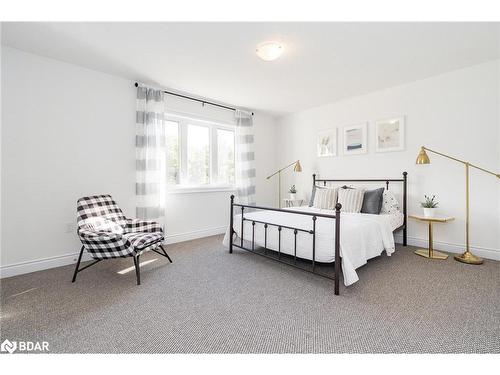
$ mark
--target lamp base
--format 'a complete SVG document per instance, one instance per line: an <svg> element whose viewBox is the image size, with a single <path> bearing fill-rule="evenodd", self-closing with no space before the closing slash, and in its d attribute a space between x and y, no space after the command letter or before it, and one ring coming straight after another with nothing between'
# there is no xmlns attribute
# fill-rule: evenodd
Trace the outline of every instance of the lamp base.
<svg viewBox="0 0 500 375"><path fill-rule="evenodd" d="M479 265L483 263L483 259L474 255L469 251L467 249L467 251L460 255L454 256L454 259L460 262L468 264Z"/></svg>
<svg viewBox="0 0 500 375"><path fill-rule="evenodd" d="M429 252L429 249L419 249L414 252L414 253L418 255L426 258L433 259L446 260L448 257L448 255L444 253L434 250L431 252Z"/></svg>

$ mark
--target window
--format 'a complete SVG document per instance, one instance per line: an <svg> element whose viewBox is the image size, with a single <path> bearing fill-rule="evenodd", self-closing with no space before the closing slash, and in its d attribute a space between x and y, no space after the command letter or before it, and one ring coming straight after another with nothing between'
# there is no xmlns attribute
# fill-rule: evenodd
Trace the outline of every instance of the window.
<svg viewBox="0 0 500 375"><path fill-rule="evenodd" d="M171 185L174 184L178 184L180 181L180 157L179 150L180 152L179 143L179 126L178 122L170 121L166 121L166 133L167 141L166 139L167 151L167 184Z"/></svg>
<svg viewBox="0 0 500 375"><path fill-rule="evenodd" d="M218 181L221 184L230 185L234 185L235 167L235 158L234 131L227 130L223 129L217 129L217 159Z"/></svg>
<svg viewBox="0 0 500 375"><path fill-rule="evenodd" d="M167 183L172 188L192 187L197 188L231 188L235 182L235 135L233 126L192 118L174 115L167 115L166 129L167 143L167 165L168 171Z"/></svg>
<svg viewBox="0 0 500 375"><path fill-rule="evenodd" d="M189 124L187 126L187 181L189 185L205 185L210 183L210 131L209 127Z"/></svg>

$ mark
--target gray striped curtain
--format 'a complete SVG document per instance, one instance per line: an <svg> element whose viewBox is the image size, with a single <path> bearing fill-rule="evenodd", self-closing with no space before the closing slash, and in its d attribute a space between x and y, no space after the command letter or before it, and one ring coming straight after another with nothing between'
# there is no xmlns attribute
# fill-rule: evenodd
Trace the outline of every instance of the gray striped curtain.
<svg viewBox="0 0 500 375"><path fill-rule="evenodd" d="M166 151L165 110L164 91L144 87L137 87L136 129L136 214L137 218L154 220L164 227L165 219L166 175L167 171L166 164Z"/></svg>
<svg viewBox="0 0 500 375"><path fill-rule="evenodd" d="M253 122L251 113L241 110L235 110L236 124L236 183L236 198L238 202L242 204L255 205L256 201L255 196L255 179L256 175L255 164L254 141Z"/></svg>

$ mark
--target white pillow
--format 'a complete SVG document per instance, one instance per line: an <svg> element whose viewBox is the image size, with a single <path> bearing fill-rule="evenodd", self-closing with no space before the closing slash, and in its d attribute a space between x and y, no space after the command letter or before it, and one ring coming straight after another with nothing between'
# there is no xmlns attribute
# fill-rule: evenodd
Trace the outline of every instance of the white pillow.
<svg viewBox="0 0 500 375"><path fill-rule="evenodd" d="M383 194L382 199L382 203L381 214L391 214L400 212L400 209L399 204L393 193L386 189Z"/></svg>
<svg viewBox="0 0 500 375"><path fill-rule="evenodd" d="M334 209L337 201L337 188L332 188L318 187L317 185L316 189L313 203L313 207L323 209Z"/></svg>
<svg viewBox="0 0 500 375"><path fill-rule="evenodd" d="M346 188L341 188L338 192L338 203L342 204L341 212L354 213L358 213L361 211L364 195L364 189Z"/></svg>
<svg viewBox="0 0 500 375"><path fill-rule="evenodd" d="M96 232L106 232L118 234L123 234L124 230L122 227L113 221L102 217L91 217L84 220L81 225L91 231Z"/></svg>

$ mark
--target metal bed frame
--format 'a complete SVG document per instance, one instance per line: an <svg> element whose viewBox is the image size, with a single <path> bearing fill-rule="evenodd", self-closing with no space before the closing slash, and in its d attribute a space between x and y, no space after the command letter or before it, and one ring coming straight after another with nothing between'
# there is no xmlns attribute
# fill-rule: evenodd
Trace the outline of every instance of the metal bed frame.
<svg viewBox="0 0 500 375"><path fill-rule="evenodd" d="M340 221L341 204L337 203L335 207L335 215L329 215L317 213L304 212L252 205L247 205L234 203L234 195L230 196L230 222L229 253L233 253L233 246L264 257L329 279L334 280L334 294L339 296L339 288L340 282L339 278L341 270L340 253ZM315 254L316 250L316 221L318 217L328 218L334 220L334 229L335 233L334 246L335 251L334 272L333 276L317 271L316 266ZM312 228L308 230L302 228L298 228L245 218L244 215L245 209L256 210L275 211L298 215L310 216L312 220ZM402 225L393 231L403 230L403 246L407 246L407 172L403 172L403 179L317 179L315 174L313 174L313 187L319 182L323 182L324 187L329 182L385 182L388 191L390 182L403 182L403 208L404 220ZM297 258L296 254L297 246L297 236L298 232L304 232L312 235L312 266L309 270L297 264ZM286 229L293 230L294 236L294 248L293 263L281 259L281 233L282 229ZM267 254L267 250L272 250L267 248L267 231L269 226L277 227L278 231L278 254L277 258ZM264 230L264 253L257 252L255 249L255 224L263 224ZM238 206L241 210L241 234L239 244L235 243L234 237L235 231L233 227L234 221L234 208ZM251 248L244 247L244 222L248 221L252 223L252 235Z"/></svg>

